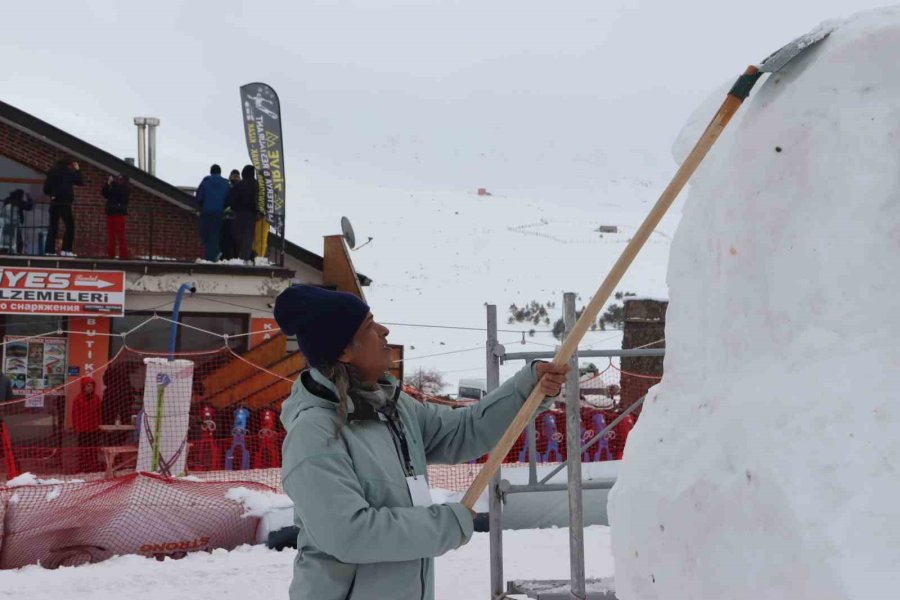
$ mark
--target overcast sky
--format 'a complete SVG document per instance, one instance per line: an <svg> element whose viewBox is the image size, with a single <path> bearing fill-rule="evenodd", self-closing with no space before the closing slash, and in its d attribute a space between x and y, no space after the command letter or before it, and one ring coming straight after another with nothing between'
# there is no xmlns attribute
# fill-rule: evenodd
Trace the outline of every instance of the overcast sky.
<svg viewBox="0 0 900 600"><path fill-rule="evenodd" d="M196 185L214 161L229 169L247 163L237 87L252 80L270 83L280 94L285 132L288 211L302 201L303 180L333 176L389 185L463 189L485 186L502 191L539 191L549 197L571 195L578 203L589 199L595 178L626 177L656 180L675 169L668 150L684 120L709 91L819 23L884 3L870 0L643 0L578 0L559 2L524 0L310 2L302 0L187 2L160 0L150 3L72 0L52 2L16 2L4 7L5 26L0 41L0 98L120 156L135 156L134 115L159 116L159 175L173 183Z"/></svg>

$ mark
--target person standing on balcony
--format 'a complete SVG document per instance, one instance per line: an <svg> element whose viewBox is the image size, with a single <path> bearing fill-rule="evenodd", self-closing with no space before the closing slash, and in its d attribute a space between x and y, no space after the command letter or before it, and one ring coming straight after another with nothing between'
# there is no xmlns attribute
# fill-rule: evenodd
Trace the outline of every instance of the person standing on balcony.
<svg viewBox="0 0 900 600"><path fill-rule="evenodd" d="M5 214L6 225L2 227L2 235L0 235L0 251L5 250L11 254L22 254L25 246L23 231L26 222L25 213L33 210L34 202L30 195L20 188L14 190L4 199L2 204Z"/></svg>
<svg viewBox="0 0 900 600"><path fill-rule="evenodd" d="M232 236L237 248L237 258L246 261L250 261L253 248L255 227L258 210L257 200L258 196L258 185L255 176L255 168L251 165L246 165L241 171L241 180L232 188L228 198L228 205L234 213L234 218L232 222Z"/></svg>
<svg viewBox="0 0 900 600"><path fill-rule="evenodd" d="M62 219L65 227L65 231L60 256L74 257L73 248L74 243L75 225L73 211L73 204L75 200L74 187L84 185L82 174L78 162L70 157L59 161L47 174L43 187L43 191L51 200L49 212L50 221L45 246L45 255L56 255L56 240L58 233L58 220Z"/></svg>
<svg viewBox="0 0 900 600"><path fill-rule="evenodd" d="M254 237L253 252L256 257L267 257L269 225L266 215L258 212L256 224L254 230Z"/></svg>
<svg viewBox="0 0 900 600"><path fill-rule="evenodd" d="M230 207L226 205L223 217L223 223L220 237L221 259L226 260L237 258L237 251L235 241L232 234L232 223L234 218L234 214ZM232 169L229 176L229 183L232 189L241 181L240 172L236 169Z"/></svg>
<svg viewBox="0 0 900 600"><path fill-rule="evenodd" d="M223 213L230 188L228 180L221 176L221 167L217 164L213 164L210 169L210 174L203 179L197 189L195 197L200 207L200 217L199 224L201 237L204 248L204 259L211 262L217 261L220 253L219 244L223 219Z"/></svg>
<svg viewBox="0 0 900 600"><path fill-rule="evenodd" d="M129 260L126 230L126 221L128 204L130 192L129 178L123 174L116 177L109 177L101 192L106 201L107 229L107 254L110 259L116 259L116 246L118 246L120 260Z"/></svg>

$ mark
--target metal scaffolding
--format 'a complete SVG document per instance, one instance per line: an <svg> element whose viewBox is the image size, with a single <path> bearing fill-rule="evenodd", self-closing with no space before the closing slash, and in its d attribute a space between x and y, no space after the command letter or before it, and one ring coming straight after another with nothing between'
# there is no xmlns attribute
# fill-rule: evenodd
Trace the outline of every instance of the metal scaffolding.
<svg viewBox="0 0 900 600"><path fill-rule="evenodd" d="M570 361L572 368L566 383L567 460L539 481L537 475L535 421L533 417L526 431L526 438L528 446L529 476L528 485L514 485L502 479L499 470L488 489L489 504L491 600L502 600L510 598L507 594L522 594L537 600L612 600L616 599L612 578L589 580L585 578L584 548L584 524L582 494L584 489L612 489L616 478L593 479L587 482L582 482L581 465L582 453L598 442L627 416L641 406L644 400L643 396L582 446L581 439L578 364L579 357L627 357L664 355L665 349L636 349L632 350L598 350L577 352ZM559 491L568 490L570 554L570 580L514 581L506 582L503 573L503 555L502 514L506 494ZM488 393L499 387L499 369L501 363L512 360L553 359L554 352L531 352L507 353L497 339L497 311L495 305L487 305L486 383ZM564 320L567 336L576 322L575 293L565 293L564 298ZM554 475L567 466L567 484L554 484L548 483Z"/></svg>

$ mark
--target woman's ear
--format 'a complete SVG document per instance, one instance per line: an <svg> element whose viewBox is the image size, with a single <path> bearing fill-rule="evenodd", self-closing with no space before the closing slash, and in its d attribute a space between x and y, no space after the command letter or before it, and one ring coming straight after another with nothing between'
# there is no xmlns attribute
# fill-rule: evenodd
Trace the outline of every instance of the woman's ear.
<svg viewBox="0 0 900 600"><path fill-rule="evenodd" d="M336 361L351 364L354 358L354 349L356 345L356 340L351 340L351 341L338 357Z"/></svg>

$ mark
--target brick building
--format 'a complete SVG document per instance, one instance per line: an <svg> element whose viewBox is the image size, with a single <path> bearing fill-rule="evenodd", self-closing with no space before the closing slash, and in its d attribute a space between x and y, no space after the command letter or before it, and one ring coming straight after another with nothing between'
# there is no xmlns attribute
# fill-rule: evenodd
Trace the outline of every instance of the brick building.
<svg viewBox="0 0 900 600"><path fill-rule="evenodd" d="M26 441L63 448L72 444L72 402L78 391L77 379L102 367L125 345L143 351L166 352L172 324L159 320L131 330L154 315L171 318L176 289L183 283L191 283L197 292L185 297L177 323L176 352L195 352L224 347L222 334L236 337L225 340L234 351L280 376L294 377L305 364L297 353L286 355L283 337L267 351L258 349L279 337L270 310L276 295L293 282L309 283L359 293L371 280L356 273L341 236L326 236L322 256L271 234L268 265L197 263L202 251L193 196L115 156L10 105L0 102L0 341L4 341L1 369L12 377L17 396L37 397L26 405L6 406L1 415L16 444ZM124 280L124 315L107 316L100 307L71 316L49 304L27 308L4 301L10 294L7 274L37 273L32 280L39 289L47 280L43 273L82 277L85 271L110 273ZM79 162L86 185L76 188L74 257L44 256L44 244L49 218L49 200L41 192L46 173L56 161L70 156ZM107 259L105 204L99 190L110 175L127 174L132 182L127 231L131 261ZM278 406L290 388L248 377L246 382L227 365L218 365L212 377L231 376L227 386L207 382L206 389L220 390L210 401L221 408L250 399L253 407ZM24 189L36 204L20 218L12 208L3 206L3 200L15 189ZM30 346L39 343L21 339L57 331L65 333L47 336L46 351L60 358L50 365L29 362L40 350ZM253 336L238 336L249 331L272 332ZM186 328L194 327L220 335L208 335ZM18 355L7 357L7 350L16 347ZM115 334L129 332L127 340Z"/></svg>

